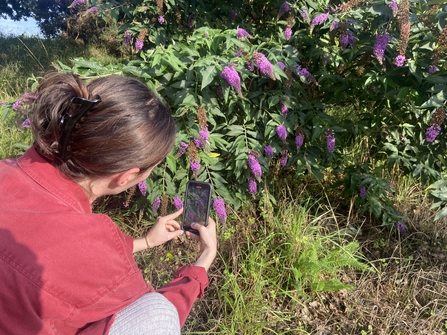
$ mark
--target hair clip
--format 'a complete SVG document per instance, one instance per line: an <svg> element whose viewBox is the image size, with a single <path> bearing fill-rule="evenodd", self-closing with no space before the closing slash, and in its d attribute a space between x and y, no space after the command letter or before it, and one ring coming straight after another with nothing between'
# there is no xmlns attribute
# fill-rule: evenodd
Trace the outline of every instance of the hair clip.
<svg viewBox="0 0 447 335"><path fill-rule="evenodd" d="M85 99L80 97L75 97L71 100L71 104L80 104L81 106L74 114L66 113L63 115L59 124L60 135L58 150L53 151L56 155L62 162L66 162L69 158L69 151L68 145L69 139L73 130L79 122L82 122L82 117L88 115L91 109L98 103L102 101L99 95L97 95L94 100Z"/></svg>

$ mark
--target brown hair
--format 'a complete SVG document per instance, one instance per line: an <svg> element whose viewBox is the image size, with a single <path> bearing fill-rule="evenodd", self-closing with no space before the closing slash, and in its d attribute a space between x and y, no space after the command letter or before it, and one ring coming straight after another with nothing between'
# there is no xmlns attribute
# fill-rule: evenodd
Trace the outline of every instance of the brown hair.
<svg viewBox="0 0 447 335"><path fill-rule="evenodd" d="M56 74L47 75L36 89L37 100L31 110L31 125L35 139L35 146L39 153L51 161L62 173L75 180L110 175L128 170L133 167L138 167L143 172L157 164L168 155L174 143L176 131L173 119L165 106L148 86L136 79L114 75L98 78L86 84L77 76L70 74ZM60 130L61 119L66 113L75 114L81 105L72 103L73 98L93 99L99 95L100 100L73 130L69 137L69 159L61 162L57 153L62 134L65 130Z"/></svg>

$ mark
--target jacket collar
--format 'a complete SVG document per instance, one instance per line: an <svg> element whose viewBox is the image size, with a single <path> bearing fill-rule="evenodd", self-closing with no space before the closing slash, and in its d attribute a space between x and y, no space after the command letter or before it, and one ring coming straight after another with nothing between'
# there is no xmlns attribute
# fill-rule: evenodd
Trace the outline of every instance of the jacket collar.
<svg viewBox="0 0 447 335"><path fill-rule="evenodd" d="M90 203L86 194L82 188L77 183L65 176L46 160L36 152L34 146L33 146L27 150L23 156L18 159L18 164L24 172L38 184L50 193L75 210L81 213L90 213L92 212Z"/></svg>

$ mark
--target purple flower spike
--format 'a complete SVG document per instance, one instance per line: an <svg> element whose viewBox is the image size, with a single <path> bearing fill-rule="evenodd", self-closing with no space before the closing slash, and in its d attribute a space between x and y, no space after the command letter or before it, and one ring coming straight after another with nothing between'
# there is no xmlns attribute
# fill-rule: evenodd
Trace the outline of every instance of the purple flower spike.
<svg viewBox="0 0 447 335"><path fill-rule="evenodd" d="M191 161L190 164L190 168L194 175L196 176L201 167L200 162L196 161Z"/></svg>
<svg viewBox="0 0 447 335"><path fill-rule="evenodd" d="M165 21L165 20L163 16L159 16L158 19L159 24L163 24Z"/></svg>
<svg viewBox="0 0 447 335"><path fill-rule="evenodd" d="M248 184L248 189L250 193L254 195L255 194L257 193L257 185L256 181L252 178L250 178Z"/></svg>
<svg viewBox="0 0 447 335"><path fill-rule="evenodd" d="M286 28L284 32L284 36L287 41L290 40L290 39L292 35L292 29L288 27L289 28Z"/></svg>
<svg viewBox="0 0 447 335"><path fill-rule="evenodd" d="M226 66L222 72L221 77L227 81L230 86L234 88L240 97L244 97L242 96L241 85L241 81L238 72L231 66Z"/></svg>
<svg viewBox="0 0 447 335"><path fill-rule="evenodd" d="M277 64L279 68L280 66L281 70L285 70L285 64L283 62L278 62Z"/></svg>
<svg viewBox="0 0 447 335"><path fill-rule="evenodd" d="M290 9L290 5L286 2L284 2L280 7L278 11L277 18L280 18L283 14L287 13Z"/></svg>
<svg viewBox="0 0 447 335"><path fill-rule="evenodd" d="M396 227L400 234L402 235L406 234L406 230L405 225L401 222L400 221L396 223Z"/></svg>
<svg viewBox="0 0 447 335"><path fill-rule="evenodd" d="M311 24L311 29L312 31L314 27L320 24L326 22L324 21L328 20L329 16L327 13L317 15L312 21Z"/></svg>
<svg viewBox="0 0 447 335"><path fill-rule="evenodd" d="M430 65L428 72L431 74L432 74L436 73L437 69L437 66L435 65Z"/></svg>
<svg viewBox="0 0 447 335"><path fill-rule="evenodd" d="M256 156L250 153L249 155L248 153L248 164L251 171L254 177L259 180L262 175L262 169Z"/></svg>
<svg viewBox="0 0 447 335"><path fill-rule="evenodd" d="M135 49L138 51L142 50L144 45L144 42L138 39L137 39L135 43Z"/></svg>
<svg viewBox="0 0 447 335"><path fill-rule="evenodd" d="M97 6L93 6L91 7L86 11L94 13L99 11L101 9Z"/></svg>
<svg viewBox="0 0 447 335"><path fill-rule="evenodd" d="M281 160L280 158L280 163L282 167L286 167L288 160L288 150L283 150L282 153Z"/></svg>
<svg viewBox="0 0 447 335"><path fill-rule="evenodd" d="M21 127L24 129L28 129L31 128L31 122L29 118L27 118L21 123Z"/></svg>
<svg viewBox="0 0 447 335"><path fill-rule="evenodd" d="M360 186L360 182L357 184L359 184L358 186L359 190L359 194L360 198L364 199L366 197L367 193L367 191L366 186Z"/></svg>
<svg viewBox="0 0 447 335"><path fill-rule="evenodd" d="M234 21L236 17L236 12L235 10L231 10L229 14L229 17L231 21Z"/></svg>
<svg viewBox="0 0 447 335"><path fill-rule="evenodd" d="M247 38L252 38L250 34L244 29L242 28L238 28L238 30L236 36L238 39Z"/></svg>
<svg viewBox="0 0 447 335"><path fill-rule="evenodd" d="M297 136L296 134L295 142L297 149L300 149L302 146L304 142L304 136L302 134L298 134Z"/></svg>
<svg viewBox="0 0 447 335"><path fill-rule="evenodd" d="M379 62L381 65L385 59L384 54L387 45L390 39L390 35L386 34L378 34L376 37L376 41L374 47L373 53L376 58Z"/></svg>
<svg viewBox="0 0 447 335"><path fill-rule="evenodd" d="M20 100L15 101L12 106L12 109L16 111L18 111L23 103L24 101L22 99L18 99Z"/></svg>
<svg viewBox="0 0 447 335"><path fill-rule="evenodd" d="M142 195L146 195L147 191L147 185L145 180L142 181L138 183L138 187Z"/></svg>
<svg viewBox="0 0 447 335"><path fill-rule="evenodd" d="M127 30L124 32L123 39L124 43L126 46L130 46L131 42L132 34L129 30Z"/></svg>
<svg viewBox="0 0 447 335"><path fill-rule="evenodd" d="M439 134L441 130L441 128L440 126L436 124L433 124L427 129L426 134L426 141L430 143L431 143L436 139Z"/></svg>
<svg viewBox="0 0 447 335"><path fill-rule="evenodd" d="M281 111L285 117L286 115L287 117L288 111L288 107L286 105L282 104L281 105Z"/></svg>
<svg viewBox="0 0 447 335"><path fill-rule="evenodd" d="M335 138L333 130L329 129L325 132L327 148L328 152L333 153L335 149Z"/></svg>
<svg viewBox="0 0 447 335"><path fill-rule="evenodd" d="M157 213L161 203L161 199L158 197L156 198L155 198L152 204L152 210L155 216Z"/></svg>
<svg viewBox="0 0 447 335"><path fill-rule="evenodd" d="M278 136L282 141L286 141L287 135L287 130L285 126L284 125L280 125L276 128L276 132Z"/></svg>
<svg viewBox="0 0 447 335"><path fill-rule="evenodd" d="M402 67L404 65L405 61L406 60L404 55L398 55L395 59L395 60L394 64L398 67Z"/></svg>
<svg viewBox="0 0 447 335"><path fill-rule="evenodd" d="M225 223L227 215L225 205L224 199L220 197L218 197L214 199L213 203L213 207L217 215L219 223Z"/></svg>
<svg viewBox="0 0 447 335"><path fill-rule="evenodd" d="M393 2L388 3L388 5L391 9L393 14L393 17L396 17L398 12L398 6L396 2L392 1Z"/></svg>
<svg viewBox="0 0 447 335"><path fill-rule="evenodd" d="M301 9L303 10L299 10L299 12L304 21L308 24L310 24L310 19L308 13L309 12L305 9Z"/></svg>
<svg viewBox="0 0 447 335"><path fill-rule="evenodd" d="M268 76L273 80L277 79L273 76L273 69L271 64L267 58L266 59L265 55L257 51L253 51L253 56L260 71L260 72Z"/></svg>
<svg viewBox="0 0 447 335"><path fill-rule="evenodd" d="M186 149L190 146L187 143L183 142L181 142L179 146L178 151L175 157L176 158L178 158L182 156L186 151Z"/></svg>
<svg viewBox="0 0 447 335"><path fill-rule="evenodd" d="M273 147L270 145L268 145L264 147L264 153L266 157L270 160L273 158L274 152Z"/></svg>
<svg viewBox="0 0 447 335"><path fill-rule="evenodd" d="M332 31L337 30L339 26L339 22L337 21L332 21L330 25L330 31Z"/></svg>
<svg viewBox="0 0 447 335"><path fill-rule="evenodd" d="M218 97L222 97L223 95L223 90L222 86L218 86L216 89L216 94Z"/></svg>
<svg viewBox="0 0 447 335"><path fill-rule="evenodd" d="M176 209L177 210L181 210L179 209L183 208L183 203L180 197L176 196L173 199L173 204Z"/></svg>

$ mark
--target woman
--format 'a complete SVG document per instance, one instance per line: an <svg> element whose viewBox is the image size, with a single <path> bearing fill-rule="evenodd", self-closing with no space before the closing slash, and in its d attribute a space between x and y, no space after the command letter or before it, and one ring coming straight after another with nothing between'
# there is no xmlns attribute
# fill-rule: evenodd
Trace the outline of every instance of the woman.
<svg viewBox="0 0 447 335"><path fill-rule="evenodd" d="M178 334L195 300L202 295L208 283L207 272L216 255L217 246L214 220L210 219L207 227L195 225L201 236L189 235L200 242L202 252L195 263L180 268L171 282L157 290L146 283L133 258L133 252L160 245L183 234L177 219L183 210L159 218L146 236L135 240L123 234L110 218L101 214L92 214L91 205L98 197L119 193L147 178L154 167L164 159L171 150L175 139L175 128L173 120L165 107L151 90L138 80L119 76L102 77L86 84L76 76L68 74L51 74L42 81L34 93L30 111L31 126L35 140L34 145L20 158L0 161L0 334Z"/></svg>

